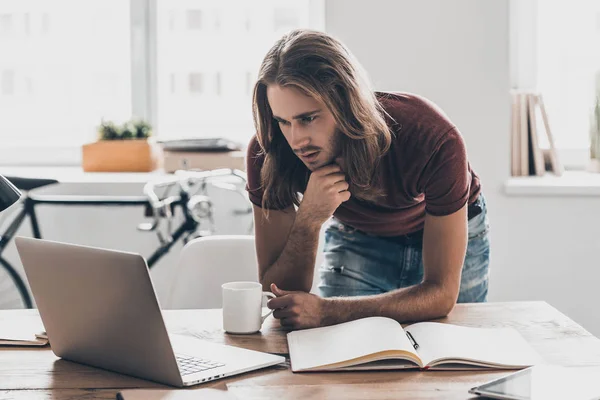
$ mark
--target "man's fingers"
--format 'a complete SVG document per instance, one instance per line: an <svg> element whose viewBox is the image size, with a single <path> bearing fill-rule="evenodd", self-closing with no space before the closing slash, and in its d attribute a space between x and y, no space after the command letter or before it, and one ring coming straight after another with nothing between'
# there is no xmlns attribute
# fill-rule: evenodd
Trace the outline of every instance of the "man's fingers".
<svg viewBox="0 0 600 400"><path fill-rule="evenodd" d="M293 309L289 308L278 308L280 309L276 309L273 313L273 317L277 319L289 318L292 317L297 316L297 312L293 311Z"/></svg>
<svg viewBox="0 0 600 400"><path fill-rule="evenodd" d="M267 307L271 309L275 309L284 308L292 304L292 300L293 300L291 295L285 295L283 296L271 299L267 302Z"/></svg>
<svg viewBox="0 0 600 400"><path fill-rule="evenodd" d="M289 294L291 294L294 292L292 291L287 291L279 288L275 283L271 283L270 288L273 294L274 294L279 297Z"/></svg>
<svg viewBox="0 0 600 400"><path fill-rule="evenodd" d="M284 318L280 319L280 324L284 327L292 329L297 325L297 318L293 317L287 317L289 318Z"/></svg>
<svg viewBox="0 0 600 400"><path fill-rule="evenodd" d="M342 182L337 182L337 183L333 185L333 189L338 193L348 190L349 186L349 184L345 181L340 181Z"/></svg>
<svg viewBox="0 0 600 400"><path fill-rule="evenodd" d="M335 173L340 172L341 170L340 166L336 164L331 164L320 168L313 172L314 173L321 176L324 176Z"/></svg>
<svg viewBox="0 0 600 400"><path fill-rule="evenodd" d="M331 174L326 176L324 179L324 183L328 185L332 185L335 184L339 182L346 182L346 176L342 173L334 173L336 174Z"/></svg>

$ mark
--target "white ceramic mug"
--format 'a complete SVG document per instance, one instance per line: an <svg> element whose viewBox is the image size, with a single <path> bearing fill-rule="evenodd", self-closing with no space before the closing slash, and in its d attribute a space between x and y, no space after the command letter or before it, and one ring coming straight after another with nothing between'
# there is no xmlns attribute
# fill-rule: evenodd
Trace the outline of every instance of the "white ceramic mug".
<svg viewBox="0 0 600 400"><path fill-rule="evenodd" d="M230 282L222 285L223 307L223 328L227 333L242 334L254 333L259 331L264 321L274 310L262 316L262 310L263 298L275 298L276 296L270 292L263 292L261 283L256 282Z"/></svg>

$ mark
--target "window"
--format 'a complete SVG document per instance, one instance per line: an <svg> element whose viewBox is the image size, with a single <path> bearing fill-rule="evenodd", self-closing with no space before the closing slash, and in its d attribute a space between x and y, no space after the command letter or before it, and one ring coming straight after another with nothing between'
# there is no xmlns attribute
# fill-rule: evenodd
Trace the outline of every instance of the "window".
<svg viewBox="0 0 600 400"><path fill-rule="evenodd" d="M0 5L0 145L4 150L0 154L3 163L24 161L28 156L37 157L28 147L44 148L43 154L51 156L53 147L78 145L95 139L95 129L103 118L121 120L131 116L129 4L121 0L67 1L48 0L3 0Z"/></svg>
<svg viewBox="0 0 600 400"><path fill-rule="evenodd" d="M134 116L146 118L152 123L158 139L224 136L245 144L254 132L251 111L251 90L262 58L278 37L292 29L302 27L324 29L324 0L128 0L1 0L0 5L0 160L1 164L79 164L81 144L95 140L97 127L103 119L121 122Z"/></svg>
<svg viewBox="0 0 600 400"><path fill-rule="evenodd" d="M311 2L306 0L281 0L241 1L157 0L157 13L157 131L161 138L204 137L224 136L245 144L254 133L251 109L251 92L262 58L277 39L287 31L300 27L317 27L311 19ZM189 76L189 90L173 90L173 76Z"/></svg>
<svg viewBox="0 0 600 400"><path fill-rule="evenodd" d="M187 29L190 30L201 30L202 28L202 11L197 9L189 9L186 11L187 17Z"/></svg>
<svg viewBox="0 0 600 400"><path fill-rule="evenodd" d="M543 94L548 112L552 117L553 129L556 133L556 145L562 148L585 148L589 146L589 129L590 113L596 93L596 79L600 85L600 0L579 0L573 1L543 0L538 2L537 35L537 75L538 89Z"/></svg>
<svg viewBox="0 0 600 400"><path fill-rule="evenodd" d="M202 87L203 77L202 73L191 73L189 76L189 93L196 94L202 94Z"/></svg>
<svg viewBox="0 0 600 400"><path fill-rule="evenodd" d="M568 168L583 168L587 162L589 145L590 112L596 95L600 89L600 0L542 0L532 1L512 0L511 5L512 36L511 40L513 87L524 88L534 88L542 94L560 156Z"/></svg>

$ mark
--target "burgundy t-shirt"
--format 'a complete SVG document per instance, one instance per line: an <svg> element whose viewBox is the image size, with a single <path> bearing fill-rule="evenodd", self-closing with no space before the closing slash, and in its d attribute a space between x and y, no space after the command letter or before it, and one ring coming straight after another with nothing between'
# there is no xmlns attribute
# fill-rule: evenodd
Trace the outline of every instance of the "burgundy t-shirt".
<svg viewBox="0 0 600 400"><path fill-rule="evenodd" d="M392 133L391 149L382 157L379 173L386 195L377 200L377 204L368 203L352 197L338 207L333 215L340 221L361 231L380 236L390 236L403 235L423 229L426 213L437 216L449 215L461 209L464 205L475 201L481 189L479 178L468 163L466 147L461 134L441 109L425 98L406 93L385 93L377 92L377 99L394 121L387 119ZM260 173L264 158L260 153L260 145L254 136L249 143L247 156L248 194L253 204L261 207L263 191L261 187Z"/></svg>

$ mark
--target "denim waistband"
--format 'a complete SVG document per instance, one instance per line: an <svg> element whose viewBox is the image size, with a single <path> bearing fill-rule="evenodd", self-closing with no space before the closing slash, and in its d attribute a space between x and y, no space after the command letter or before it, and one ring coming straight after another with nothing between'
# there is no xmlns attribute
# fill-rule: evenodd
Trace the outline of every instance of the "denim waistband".
<svg viewBox="0 0 600 400"><path fill-rule="evenodd" d="M344 226L348 232L356 232L368 236L377 237L392 242L405 245L415 243L421 243L423 239L423 229L408 234L395 236L382 236L371 234L349 226L334 218L337 224ZM480 215L483 210L483 201L481 193L473 203L469 204L467 210L468 220Z"/></svg>

